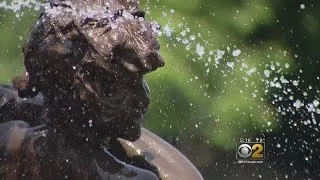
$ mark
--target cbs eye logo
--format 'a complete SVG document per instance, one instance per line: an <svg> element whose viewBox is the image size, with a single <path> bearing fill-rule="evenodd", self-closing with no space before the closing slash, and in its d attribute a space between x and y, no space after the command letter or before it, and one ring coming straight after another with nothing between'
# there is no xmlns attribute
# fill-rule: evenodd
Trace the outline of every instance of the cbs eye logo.
<svg viewBox="0 0 320 180"><path fill-rule="evenodd" d="M255 142L249 143L251 142L247 142L245 143L237 143L237 153L236 153L238 161L239 160L263 160L265 157L265 143L259 143Z"/></svg>

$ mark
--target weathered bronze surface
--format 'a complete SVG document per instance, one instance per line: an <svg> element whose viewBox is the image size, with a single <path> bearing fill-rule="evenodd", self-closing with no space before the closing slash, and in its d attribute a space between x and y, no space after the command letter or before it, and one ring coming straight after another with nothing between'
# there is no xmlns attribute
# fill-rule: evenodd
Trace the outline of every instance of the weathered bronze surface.
<svg viewBox="0 0 320 180"><path fill-rule="evenodd" d="M93 146L89 141L85 140L77 142L71 142L64 132L45 124L49 119L41 119L39 114L45 111L41 94L31 99L24 100L17 96L17 92L13 89L7 86L0 86L0 94L1 100L0 113L2 124L0 124L0 175L1 179L84 179L119 179L130 179L158 179L159 174L157 168L153 166L142 157L138 158L125 158L127 165L109 152L110 150L118 153L119 158L124 158L127 150L121 147L114 139L110 139L111 143L107 143L108 137L101 137L99 146ZM34 126L29 125L33 123L42 125ZM16 120L11 119L23 119L27 121ZM101 141L104 138L105 142Z"/></svg>
<svg viewBox="0 0 320 180"><path fill-rule="evenodd" d="M13 79L14 88L7 86L0 86L0 139L0 178L5 179L77 179L81 180L128 179L177 179L173 172L169 172L170 168L165 168L164 164L175 166L184 166L191 173L183 179L197 178L202 179L200 175L190 162L171 146L144 129L144 137L150 141L155 140L157 148L173 152L172 160L178 161L173 163L163 156L154 154L155 159L159 159L163 164L154 163L143 155L136 154L130 157L130 152L139 151L154 153L154 149L149 144L142 140L135 141L141 136L141 122L150 102L148 85L142 76L164 65L163 60L158 53L159 46L156 40L158 26L149 22L144 19L144 13L139 9L137 0L86 0L82 1L70 0L50 0L36 24L31 30L24 46L24 53L26 72ZM181 174L181 168L175 167L171 170ZM128 147L129 141L133 141L133 149Z"/></svg>

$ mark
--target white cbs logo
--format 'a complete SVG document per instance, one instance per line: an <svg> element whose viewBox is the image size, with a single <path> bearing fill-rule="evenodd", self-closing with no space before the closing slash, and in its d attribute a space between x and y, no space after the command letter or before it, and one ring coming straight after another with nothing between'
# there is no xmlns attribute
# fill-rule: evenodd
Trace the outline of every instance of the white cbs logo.
<svg viewBox="0 0 320 180"><path fill-rule="evenodd" d="M264 158L264 146L261 144L253 144L249 143L252 145L246 144L242 144L238 147L238 151L237 152L239 156L240 157L245 159L246 158L250 158L259 159Z"/></svg>

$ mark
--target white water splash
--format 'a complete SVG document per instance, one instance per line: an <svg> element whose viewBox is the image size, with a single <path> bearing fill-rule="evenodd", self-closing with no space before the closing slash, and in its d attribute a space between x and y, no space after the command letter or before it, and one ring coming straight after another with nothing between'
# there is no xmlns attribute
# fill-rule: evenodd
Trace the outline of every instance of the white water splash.
<svg viewBox="0 0 320 180"><path fill-rule="evenodd" d="M7 9L5 10L10 10L16 13L22 10L22 8L35 8L33 9L37 11L41 8L39 7L43 7L43 4L39 2L30 0L28 1L14 1L9 3L5 1L1 2L0 3L0 8Z"/></svg>

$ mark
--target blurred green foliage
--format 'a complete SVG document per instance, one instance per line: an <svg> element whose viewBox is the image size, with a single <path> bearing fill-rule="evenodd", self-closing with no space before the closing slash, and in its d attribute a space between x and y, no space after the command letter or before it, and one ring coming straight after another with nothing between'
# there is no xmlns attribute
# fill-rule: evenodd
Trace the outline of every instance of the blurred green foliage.
<svg viewBox="0 0 320 180"><path fill-rule="evenodd" d="M0 40L1 38L0 45L0 81L3 83L11 83L11 78L15 76L24 71L23 62L22 49L24 41L27 36L30 29L37 18L37 14L31 10L33 9L25 9L16 13L9 11L0 8Z"/></svg>
<svg viewBox="0 0 320 180"><path fill-rule="evenodd" d="M260 80L265 79L264 70L273 63L279 63L285 73L294 69L285 67L286 62L290 67L294 66L293 58L285 44L280 41L275 40L253 43L246 39L257 30L258 26L276 23L277 19L268 1L220 1L192 0L176 1L143 1L143 6L149 9L151 18L162 25L163 29L169 28L172 36L165 35L161 36L162 53L167 63L164 68L148 76L151 86L153 103L147 116L146 125L165 136L171 135L175 137L181 134L202 136L206 142L224 148L234 147L234 142L241 137L249 137L260 131L272 131L278 123L275 117L275 108L267 101L266 92L266 83ZM225 52L218 65L214 62L217 57L217 49ZM196 52L197 45L204 47L204 54L200 57ZM232 55L233 50L240 49L242 53L236 57ZM235 67L227 66L228 62L233 62ZM182 43L183 39L189 40L187 44ZM184 37L183 31L190 30ZM249 75L250 69L255 72ZM188 51L185 46L191 46ZM193 35L196 40L191 40Z"/></svg>

